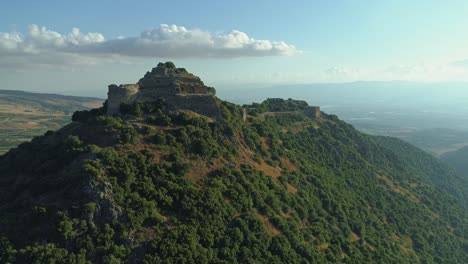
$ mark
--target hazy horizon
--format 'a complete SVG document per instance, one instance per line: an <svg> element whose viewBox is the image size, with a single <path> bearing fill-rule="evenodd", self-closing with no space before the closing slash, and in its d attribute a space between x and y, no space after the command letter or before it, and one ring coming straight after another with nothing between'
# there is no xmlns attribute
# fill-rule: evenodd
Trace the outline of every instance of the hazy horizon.
<svg viewBox="0 0 468 264"><path fill-rule="evenodd" d="M335 88L348 86L366 88L374 88L368 86L371 85L378 89L384 88L389 89L393 88L410 90L413 88L421 88L424 86L430 87L434 90L440 90L437 92L444 93L447 89L457 90L456 98L468 96L468 81L438 81L434 82L430 81L425 82L421 81L393 80L387 81L361 80L346 82L320 82L298 83L270 83L266 82L226 83L213 83L207 82L202 79L206 85L216 88L218 96L222 96L226 93L229 94L237 92L267 91L268 89L282 87L300 88L309 87L313 88L328 87L333 87ZM64 95L75 96L94 97L103 99L107 98L107 86L111 84L116 84L116 82L109 81L108 84L98 88L91 87L80 90L65 89L53 90L45 88L31 87L14 87L12 85L0 87L0 90L14 90L30 92L55 94ZM138 76L134 81L129 83L135 83L143 76ZM388 87L389 84L393 87ZM288 97L286 92L285 97ZM390 93L396 91L389 91Z"/></svg>
<svg viewBox="0 0 468 264"><path fill-rule="evenodd" d="M433 82L448 81L453 82L468 81L468 34L466 34L468 1L451 1L447 4L436 1L398 1L387 2L361 1L324 2L320 1L265 1L226 3L220 5L213 1L194 3L189 1L161 2L144 1L120 3L82 1L74 4L53 1L29 2L24 1L6 2L3 7L4 13L0 18L0 68L1 88L67 94L104 94L108 84L133 83L160 61L173 61L179 66L189 69L207 83L221 89L252 83L284 84L395 80ZM138 14L138 19L124 19L131 14Z"/></svg>

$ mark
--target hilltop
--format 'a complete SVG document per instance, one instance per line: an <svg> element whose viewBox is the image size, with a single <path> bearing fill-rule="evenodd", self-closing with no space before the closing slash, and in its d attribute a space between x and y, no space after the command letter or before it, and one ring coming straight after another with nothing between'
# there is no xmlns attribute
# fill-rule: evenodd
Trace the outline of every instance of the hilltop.
<svg viewBox="0 0 468 264"><path fill-rule="evenodd" d="M107 112L109 114L115 114L121 112L120 108L122 104L131 105L138 103L143 104L147 103L151 104L159 99L163 99L164 103L168 110L173 111L181 109L189 110L211 117L217 117L219 114L219 110L216 104L214 95L216 91L214 88L205 86L203 82L196 76L190 73L184 68L178 68L170 61L165 63L160 63L135 84L126 84L118 86L113 84L109 86Z"/></svg>
<svg viewBox="0 0 468 264"><path fill-rule="evenodd" d="M29 140L35 136L39 136L48 130L55 130L60 128L71 121L71 115L78 110L89 109L98 107L102 104L103 100L98 98L84 97L68 96L53 94L35 93L13 90L0 90L0 155L21 143Z"/></svg>
<svg viewBox="0 0 468 264"><path fill-rule="evenodd" d="M102 108L74 112L72 123L21 145L0 158L0 262L38 263L364 263L467 263L467 181L430 155L400 140L363 134L338 118L299 100L269 99L263 102L240 106L216 98L213 92L201 93L209 99L210 109L216 109L215 116L186 104L174 104L173 97L191 96L198 91L181 89L164 95L160 92L176 87L171 84L160 86L109 86L109 101L114 89L132 89L138 95L111 107L108 101ZM139 95L150 93L159 95L151 97Z"/></svg>

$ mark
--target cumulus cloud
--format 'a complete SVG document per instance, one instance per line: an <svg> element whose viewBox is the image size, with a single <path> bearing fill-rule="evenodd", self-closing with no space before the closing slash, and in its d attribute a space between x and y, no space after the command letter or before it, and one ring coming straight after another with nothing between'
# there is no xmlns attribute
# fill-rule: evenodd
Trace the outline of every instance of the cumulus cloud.
<svg viewBox="0 0 468 264"><path fill-rule="evenodd" d="M221 34L215 34L198 29L188 29L182 26L161 24L158 28L143 31L138 37L120 37L108 40L99 32L82 33L78 28L73 28L70 33L62 34L37 25L31 25L26 33L10 32L0 32L0 66L20 66L28 64L43 64L47 65L62 64L90 64L119 57L151 57L174 58L225 58L271 56L291 56L302 52L293 46L282 41L257 40L240 31L234 30L230 32Z"/></svg>
<svg viewBox="0 0 468 264"><path fill-rule="evenodd" d="M8 33L0 32L0 55L10 54L29 53L35 54L48 51L63 52L71 51L71 49L96 43L102 43L106 41L103 35L99 33L89 33L85 34L81 33L79 29L75 28L67 35L63 35L57 32L49 30L45 27L40 27L36 25L31 25L26 35L21 34L17 32Z"/></svg>

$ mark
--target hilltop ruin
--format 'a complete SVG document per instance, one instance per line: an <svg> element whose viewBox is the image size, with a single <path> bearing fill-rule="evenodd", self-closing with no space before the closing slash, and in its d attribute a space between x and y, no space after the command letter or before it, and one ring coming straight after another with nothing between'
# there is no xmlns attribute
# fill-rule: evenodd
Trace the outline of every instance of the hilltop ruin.
<svg viewBox="0 0 468 264"><path fill-rule="evenodd" d="M149 72L135 84L124 84L118 85L112 84L108 86L107 114L112 115L123 114L122 105L133 105L138 102L139 103L155 102L161 99L164 101L167 110L171 111L184 110L189 110L202 115L213 118L219 118L220 112L218 105L218 100L215 96L215 89L207 86L197 77L183 68L178 68L171 62L160 63ZM256 103L250 106L244 106L242 119L246 121L248 115L254 115L263 120L267 116L274 116L291 114L300 112L313 119L320 118L320 107L316 106L310 106L304 101L294 100L290 99L286 100L279 98L270 98L260 104Z"/></svg>
<svg viewBox="0 0 468 264"><path fill-rule="evenodd" d="M219 116L219 110L214 93L214 88L206 86L198 77L190 73L185 68L176 68L172 62L160 63L135 84L122 84L118 86L114 84L109 85L107 109L107 114L119 114L121 104L133 104L137 102L151 102L163 98L169 111L182 110L189 110L206 116L215 118Z"/></svg>

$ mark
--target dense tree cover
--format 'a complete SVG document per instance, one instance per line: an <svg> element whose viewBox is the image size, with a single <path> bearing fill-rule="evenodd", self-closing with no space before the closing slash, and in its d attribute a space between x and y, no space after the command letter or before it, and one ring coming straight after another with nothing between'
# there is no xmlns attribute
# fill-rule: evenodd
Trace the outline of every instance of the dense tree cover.
<svg viewBox="0 0 468 264"><path fill-rule="evenodd" d="M334 116L324 115L324 119L312 120L300 113L268 117L264 120L251 119L248 123L242 122L240 106L220 101L222 119L214 121L187 111L171 113L158 106L146 111L144 106L131 105L125 116L107 116L98 113L86 116L56 132L50 132L18 147L0 158L0 263L7 263L345 263L468 263L467 224L468 217L464 203L466 184L436 160L406 144L392 139L373 137L360 133ZM268 109L290 109L270 101ZM301 107L300 101L291 104Z"/></svg>
<svg viewBox="0 0 468 264"><path fill-rule="evenodd" d="M420 175L434 183L438 187L452 194L458 198L468 206L468 179L455 174L449 166L440 162L435 162L433 157L405 142L396 138L384 137L376 137L377 142L385 147L392 155L391 159L395 163L403 165L415 174ZM407 181L411 181L411 174L407 175Z"/></svg>
<svg viewBox="0 0 468 264"><path fill-rule="evenodd" d="M448 152L441 155L440 159L444 161L448 164L455 168L458 173L466 179L468 179L468 146L467 146L454 151Z"/></svg>
<svg viewBox="0 0 468 264"><path fill-rule="evenodd" d="M250 105L244 105L245 108L248 109L249 114L254 115L259 113L270 112L278 112L293 111L304 110L308 106L307 102L299 100L295 100L290 98L286 100L281 98L269 98L261 103L253 103Z"/></svg>
<svg viewBox="0 0 468 264"><path fill-rule="evenodd" d="M157 65L158 67L162 67L170 69L174 69L176 73L188 73L188 71L184 68L177 68L175 64L172 62L169 61L164 63L163 62L159 62Z"/></svg>
<svg viewBox="0 0 468 264"><path fill-rule="evenodd" d="M175 64L172 62L169 61L164 63L163 62L159 62L157 66L159 67L163 67L167 68L174 69L176 68Z"/></svg>

